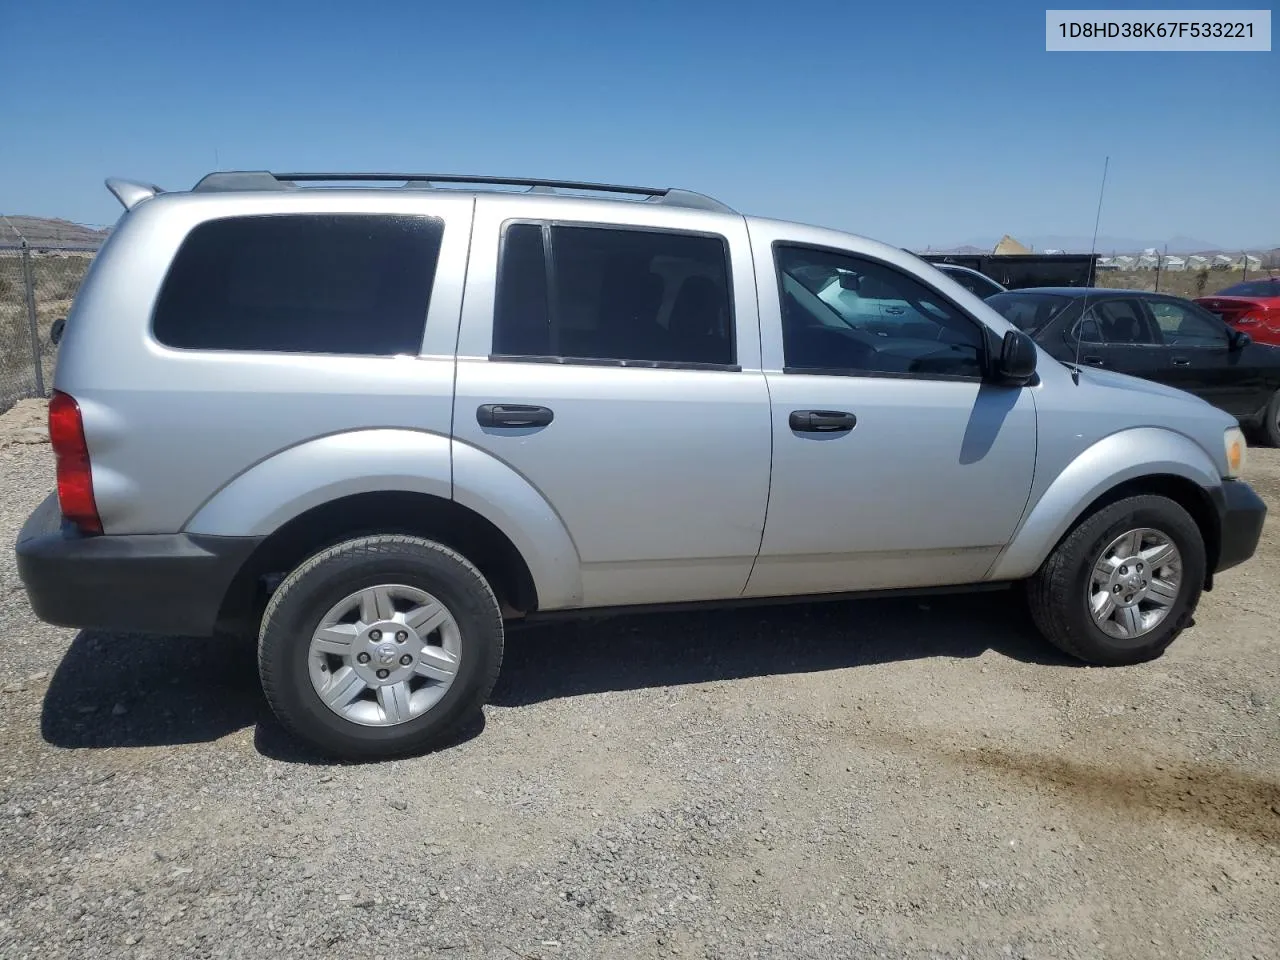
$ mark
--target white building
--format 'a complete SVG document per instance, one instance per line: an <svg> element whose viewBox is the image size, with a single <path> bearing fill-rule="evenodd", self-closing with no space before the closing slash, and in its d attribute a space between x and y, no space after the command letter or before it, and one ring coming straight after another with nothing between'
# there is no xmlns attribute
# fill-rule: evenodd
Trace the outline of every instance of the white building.
<svg viewBox="0 0 1280 960"><path fill-rule="evenodd" d="M1187 268L1187 262L1184 258L1175 256L1168 256L1163 258L1162 269L1169 271L1185 271Z"/></svg>

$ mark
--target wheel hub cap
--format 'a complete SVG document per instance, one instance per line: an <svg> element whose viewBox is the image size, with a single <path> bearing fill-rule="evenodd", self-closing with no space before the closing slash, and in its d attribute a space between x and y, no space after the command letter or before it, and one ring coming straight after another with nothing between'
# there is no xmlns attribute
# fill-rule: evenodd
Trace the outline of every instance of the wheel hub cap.
<svg viewBox="0 0 1280 960"><path fill-rule="evenodd" d="M1182 583L1181 557L1176 547L1166 534L1151 528L1138 528L1127 532L1116 538L1103 550L1093 566L1086 592L1086 603L1096 625L1106 634L1116 640L1135 641L1154 630L1165 620L1179 596Z"/></svg>
<svg viewBox="0 0 1280 960"><path fill-rule="evenodd" d="M436 704L454 681L460 659L461 639L456 621L441 601L420 589L398 584L385 584L352 593L328 610L311 636L308 667L313 689L327 707L349 721L368 726L389 726L415 719Z"/></svg>

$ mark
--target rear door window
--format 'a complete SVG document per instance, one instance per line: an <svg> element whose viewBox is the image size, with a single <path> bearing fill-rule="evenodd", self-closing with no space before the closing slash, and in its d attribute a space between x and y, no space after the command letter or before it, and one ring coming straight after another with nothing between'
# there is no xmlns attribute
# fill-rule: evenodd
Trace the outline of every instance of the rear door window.
<svg viewBox="0 0 1280 960"><path fill-rule="evenodd" d="M1034 334L1043 329L1054 320L1068 307L1074 303L1073 298L1059 295L1016 292L998 292L985 301L995 309L1008 321L1029 334Z"/></svg>
<svg viewBox="0 0 1280 960"><path fill-rule="evenodd" d="M1147 319L1138 300L1114 299L1092 305L1077 327L1082 342L1116 345L1156 345L1162 341Z"/></svg>
<svg viewBox="0 0 1280 960"><path fill-rule="evenodd" d="M507 359L563 359L587 362L730 366L736 362L727 244L722 236L612 227L514 223L505 228L495 306L493 355Z"/></svg>
<svg viewBox="0 0 1280 960"><path fill-rule="evenodd" d="M153 335L163 345L182 349L389 356L420 352L444 224L436 218L375 215L305 215L238 216L208 221L192 230L180 247L162 287L153 318Z"/></svg>

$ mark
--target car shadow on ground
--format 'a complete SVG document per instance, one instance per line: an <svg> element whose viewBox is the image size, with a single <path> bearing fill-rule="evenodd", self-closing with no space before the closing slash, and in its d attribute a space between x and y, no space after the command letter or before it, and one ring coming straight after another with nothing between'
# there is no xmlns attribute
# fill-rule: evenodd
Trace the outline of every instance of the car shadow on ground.
<svg viewBox="0 0 1280 960"><path fill-rule="evenodd" d="M576 695L773 675L798 674L933 657L976 657L989 650L1020 661L1047 664L1070 663L1039 638L1018 596L1007 591L966 595L803 604L658 614L622 615L585 621L559 620L515 626L509 631L503 671L490 703L511 708ZM259 688L253 644L240 640L136 637L83 632L74 640L50 682L42 707L42 736L52 745L69 748L120 748L210 742L255 725L255 746L264 755L287 762L326 763L285 731L274 718ZM479 735L483 719L460 733L453 745Z"/></svg>
<svg viewBox="0 0 1280 960"><path fill-rule="evenodd" d="M502 674L489 702L502 706L517 706L577 695L777 675L808 673L935 657L973 658L989 650L1023 662L1051 665L1076 665L1040 637L1018 591L1004 590L965 594L746 607L690 612L622 615L605 619L531 622L509 630Z"/></svg>

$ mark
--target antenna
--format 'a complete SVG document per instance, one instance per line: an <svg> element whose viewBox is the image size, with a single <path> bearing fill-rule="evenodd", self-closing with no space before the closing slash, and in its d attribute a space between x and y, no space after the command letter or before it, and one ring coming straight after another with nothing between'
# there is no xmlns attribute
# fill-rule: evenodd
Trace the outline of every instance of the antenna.
<svg viewBox="0 0 1280 960"><path fill-rule="evenodd" d="M1104 161L1104 168L1100 190L1094 229L1090 253L1090 285L1096 282L1096 264L1095 260L1097 236L1109 163L1109 154ZM1080 352L1082 342L1083 322L1088 310L1088 288L1086 288L1082 309L1080 324L1076 338L1075 362L1072 371L1073 382L1078 386L1080 368L1079 364Z"/></svg>

